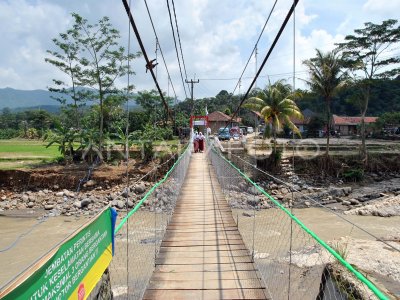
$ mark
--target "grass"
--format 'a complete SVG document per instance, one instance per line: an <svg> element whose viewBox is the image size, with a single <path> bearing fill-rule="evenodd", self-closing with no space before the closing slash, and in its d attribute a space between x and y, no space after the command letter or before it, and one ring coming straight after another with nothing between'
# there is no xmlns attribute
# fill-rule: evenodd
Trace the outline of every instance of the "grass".
<svg viewBox="0 0 400 300"><path fill-rule="evenodd" d="M0 140L0 169L5 170L15 169L22 168L29 168L54 161L60 154L58 150L58 146L56 145L46 148L47 143L42 141L35 140L15 139L11 139L9 140Z"/></svg>

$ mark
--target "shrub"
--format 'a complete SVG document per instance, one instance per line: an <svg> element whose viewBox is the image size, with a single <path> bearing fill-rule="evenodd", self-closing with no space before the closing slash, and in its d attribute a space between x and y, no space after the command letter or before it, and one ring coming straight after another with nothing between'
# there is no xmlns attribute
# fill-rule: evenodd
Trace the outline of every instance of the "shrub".
<svg viewBox="0 0 400 300"><path fill-rule="evenodd" d="M351 181L356 182L361 181L364 177L364 170L362 169L349 169L344 172L342 176L345 181Z"/></svg>
<svg viewBox="0 0 400 300"><path fill-rule="evenodd" d="M7 128L5 129L0 129L0 139L10 139L18 137L20 134L20 133L17 129Z"/></svg>

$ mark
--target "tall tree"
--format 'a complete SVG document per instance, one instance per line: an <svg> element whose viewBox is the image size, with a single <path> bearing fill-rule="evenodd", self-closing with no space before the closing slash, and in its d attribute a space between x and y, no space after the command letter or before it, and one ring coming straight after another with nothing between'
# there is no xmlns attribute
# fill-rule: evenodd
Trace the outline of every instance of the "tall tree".
<svg viewBox="0 0 400 300"><path fill-rule="evenodd" d="M99 124L99 148L101 152L103 141L104 113L104 102L107 96L117 92L115 85L115 80L120 77L134 73L129 67L128 61L138 57L140 53L130 54L126 55L124 47L117 45L120 38L120 34L118 30L112 27L108 17L104 17L99 20L97 24L89 24L87 20L75 13L72 13L75 23L73 26L72 35L81 48L84 50L79 60L82 67L80 74L80 80L84 86L89 88L86 95L94 100L98 100L100 109ZM128 93L132 90L134 86L128 86Z"/></svg>
<svg viewBox="0 0 400 300"><path fill-rule="evenodd" d="M345 42L337 44L338 48L342 53L347 66L351 72L359 90L360 94L357 101L359 105L361 118L361 132L362 144L361 153L363 161L367 163L367 153L365 139L365 124L364 119L367 112L371 94L371 88L373 83L373 79L382 78L391 78L400 74L400 69L398 64L400 63L400 56L391 54L394 49L399 46L400 36L400 26L397 25L398 21L393 19L388 19L379 24L374 24L370 22L365 23L365 28L354 30L354 35L346 35Z"/></svg>
<svg viewBox="0 0 400 300"><path fill-rule="evenodd" d="M144 111L148 114L149 118L149 122L154 125L162 121L164 127L167 123L168 119L168 112L165 111L161 98L159 94L155 89L150 91L146 91L138 92L138 96L135 99L136 103L140 105ZM169 106L172 106L173 102L173 98L164 96Z"/></svg>
<svg viewBox="0 0 400 300"><path fill-rule="evenodd" d="M64 54L60 55L56 52L48 52L56 58L47 60L59 68L71 77L73 87L78 85L82 87L79 91L79 96L73 96L86 101L97 101L99 105L99 122L98 149L103 149L104 129L105 101L109 96L119 92L115 85L115 80L128 74L134 74L127 62L139 56L139 53L130 54L126 54L124 47L118 45L120 37L119 31L112 26L108 17L103 17L95 24L88 23L88 20L73 12L74 23L71 29L68 30L66 34L61 34L61 41L55 40L54 43L62 50ZM133 89L132 85L126 88L128 93ZM56 83L63 84L55 80Z"/></svg>
<svg viewBox="0 0 400 300"><path fill-rule="evenodd" d="M55 66L70 78L70 83L65 82L57 79L53 79L54 87L50 87L48 91L59 93L58 96L54 96L54 98L67 108L72 108L74 118L73 122L79 129L80 125L80 117L79 106L82 105L82 96L78 89L81 84L79 80L79 74L81 70L81 67L79 63L79 59L80 45L77 43L72 35L74 31L72 30L67 30L67 32L59 34L59 38L54 38L52 41L59 50L58 51L48 50L46 51L52 57L45 58L45 61ZM69 96L73 101L72 105L69 102Z"/></svg>
<svg viewBox="0 0 400 300"><path fill-rule="evenodd" d="M331 103L334 97L346 81L346 73L342 71L342 67L341 60L336 50L330 52L324 53L320 50L316 48L316 57L304 61L303 63L308 69L310 79L306 81L313 92L319 95L324 99L327 113L326 124L327 132L326 155L328 158L329 154L330 133L331 121Z"/></svg>
<svg viewBox="0 0 400 300"><path fill-rule="evenodd" d="M258 90L257 95L247 99L243 107L260 112L265 121L266 124L271 124L274 143L273 148L274 152L276 152L276 134L283 126L285 124L296 133L300 134L298 129L291 119L294 118L302 119L303 115L293 99L292 90L290 84L285 84L283 80L280 80L271 85L271 83L263 90Z"/></svg>

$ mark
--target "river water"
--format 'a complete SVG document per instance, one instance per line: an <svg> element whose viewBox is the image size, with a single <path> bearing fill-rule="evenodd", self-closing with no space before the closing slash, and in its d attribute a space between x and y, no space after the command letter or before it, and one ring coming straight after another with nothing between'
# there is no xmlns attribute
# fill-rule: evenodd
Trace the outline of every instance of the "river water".
<svg viewBox="0 0 400 300"><path fill-rule="evenodd" d="M22 215L15 216L0 216L0 230L1 234L0 245L0 287L2 287L9 281L20 273L45 254L55 246L61 242L77 229L87 222L88 218L63 217L63 216L50 218L39 224L36 216ZM5 250L13 244L15 245L10 249Z"/></svg>
<svg viewBox="0 0 400 300"><path fill-rule="evenodd" d="M19 240L17 244L8 251L0 252L0 285L2 287L10 280L51 249L88 221L88 218L82 217L81 218L60 216L51 218L33 228L31 232ZM368 240L374 240L374 238L363 232L352 225L345 222L330 212L320 208L294 209L294 214L308 227L318 235L325 241L330 241L346 236L350 236L354 238ZM349 215L344 217L350 221L379 237L383 237L396 235L400 236L400 217L382 218L381 217ZM22 234L26 233L32 226L38 222L36 217L0 216L1 239L0 240L0 251L2 251L10 245ZM259 226L263 225L261 220L272 222L276 221L276 225L282 226L282 220L278 219L274 220L272 214L274 210L264 210L258 213L257 221ZM233 210L234 219L238 218L241 226L247 226L250 231L253 224L252 218L243 216L243 211L239 210ZM263 239L263 230L256 230L256 239Z"/></svg>

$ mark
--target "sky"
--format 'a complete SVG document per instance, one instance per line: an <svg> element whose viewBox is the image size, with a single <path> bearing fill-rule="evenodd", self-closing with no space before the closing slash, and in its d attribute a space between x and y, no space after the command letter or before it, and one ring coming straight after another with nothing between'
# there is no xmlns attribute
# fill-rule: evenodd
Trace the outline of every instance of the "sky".
<svg viewBox="0 0 400 300"><path fill-rule="evenodd" d="M256 72L256 68L260 66L292 3L290 0L278 0L264 33L257 47L258 51L257 60L253 54L244 74L244 78L235 90L240 75L255 46L256 41L275 1L274 0L174 0L186 71L183 75L184 79L200 79L199 83L194 85L194 98L213 97L221 90L226 90L231 93L244 93L248 88ZM121 32L120 44L127 49L129 42L129 27L127 15L121 1L111 0L0 0L0 34L1 38L0 57L0 88L8 87L25 90L46 89L52 85L52 79L67 79L64 74L53 66L45 62L46 50L58 50L51 40L71 27L73 23L71 13L76 12L91 23L95 23L104 16L108 16L113 26ZM294 73L296 87L305 88L304 80L308 76L301 62L314 56L316 48L326 51L333 49L335 43L343 41L344 37L367 22L379 23L390 18L398 18L400 9L400 0L388 0L384 2L369 0L338 0L332 1L300 0L295 12L295 18L292 17L256 83L258 87L264 87L268 81L283 79L292 84ZM187 85L185 94L178 66L166 1L154 0L147 0L176 94L180 101L191 94ZM143 0L131 0L131 9L148 55L152 59L156 57L156 45L155 38ZM133 63L133 68L136 73L130 80L135 86L137 91L154 89L155 85L149 73L145 72L145 58L139 57ZM173 88L168 82L166 70L158 52L157 76L161 89L169 95L174 96ZM133 53L140 50L133 33L131 31L130 48ZM120 78L116 84L120 87L127 86L127 78Z"/></svg>

